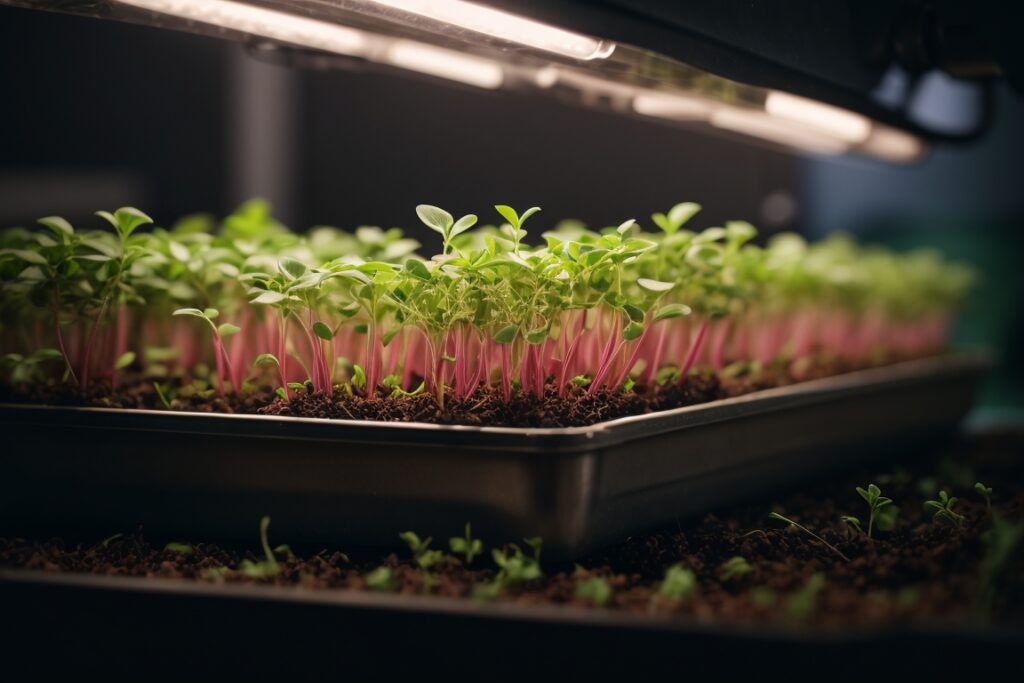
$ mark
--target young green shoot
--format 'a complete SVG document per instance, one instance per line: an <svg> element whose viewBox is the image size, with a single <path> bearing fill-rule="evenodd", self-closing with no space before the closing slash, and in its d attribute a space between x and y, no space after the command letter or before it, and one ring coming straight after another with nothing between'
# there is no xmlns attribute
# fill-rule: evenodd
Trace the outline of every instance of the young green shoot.
<svg viewBox="0 0 1024 683"><path fill-rule="evenodd" d="M937 521L942 520L959 529L964 529L966 518L952 509L959 498L949 496L945 490L940 490L938 496L938 500L929 500L924 503L924 508L933 513L933 521Z"/></svg>
<svg viewBox="0 0 1024 683"><path fill-rule="evenodd" d="M892 499L881 495L881 491L877 485L870 483L867 489L856 487L857 492L867 503L869 507L869 518L867 534L868 538L871 538L875 524L881 510L885 507L892 504Z"/></svg>
<svg viewBox="0 0 1024 683"><path fill-rule="evenodd" d="M720 581L725 582L736 582L742 580L748 575L753 572L753 568L746 559L741 556L734 556L726 561L719 567L718 574Z"/></svg>
<svg viewBox="0 0 1024 683"><path fill-rule="evenodd" d="M245 576L258 579L264 579L276 577L281 572L281 567L269 542L268 531L271 521L270 516L265 516L260 519L259 529L261 545L264 557L260 560L254 561L246 559L241 562L238 571ZM284 550L287 546L279 546L277 550ZM291 555L289 548L286 553Z"/></svg>
<svg viewBox="0 0 1024 683"><path fill-rule="evenodd" d="M449 539L449 546L452 553L458 555L462 555L465 559L465 565L472 564L474 558L483 552L483 545L481 540L472 538L471 531L471 526L468 521L465 526L464 537L453 537Z"/></svg>
<svg viewBox="0 0 1024 683"><path fill-rule="evenodd" d="M192 544L179 542L169 542L164 547L163 551L183 555L193 555L195 552L195 548Z"/></svg>
<svg viewBox="0 0 1024 683"><path fill-rule="evenodd" d="M789 525L808 535L822 544L845 561L849 563L850 559L837 548L804 526L774 511L769 513L768 518L775 520L780 521Z"/></svg>
<svg viewBox="0 0 1024 683"><path fill-rule="evenodd" d="M993 489L984 485L981 481L974 483L974 488L977 493L982 496L985 501L987 513L991 516L992 512L992 499Z"/></svg>
<svg viewBox="0 0 1024 683"><path fill-rule="evenodd" d="M594 605L600 607L607 605L610 602L614 592L611 586L604 578L598 577L590 577L577 582L575 589L575 597L588 601Z"/></svg>
<svg viewBox="0 0 1024 683"><path fill-rule="evenodd" d="M390 592L394 590L394 581L393 570L386 565L382 565L371 571L364 576L364 580L368 588L377 591L386 592Z"/></svg>
<svg viewBox="0 0 1024 683"><path fill-rule="evenodd" d="M693 571L677 563L667 569L663 580L659 585L656 595L662 598L672 601L679 601L690 597L695 594L697 586L696 576Z"/></svg>

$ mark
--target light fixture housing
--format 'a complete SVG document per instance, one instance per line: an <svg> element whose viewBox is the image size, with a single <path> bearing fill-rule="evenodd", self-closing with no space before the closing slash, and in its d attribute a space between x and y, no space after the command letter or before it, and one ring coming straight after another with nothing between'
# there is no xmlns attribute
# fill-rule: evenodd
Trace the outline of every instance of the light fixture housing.
<svg viewBox="0 0 1024 683"><path fill-rule="evenodd" d="M569 30L481 2L465 0L87 0L50 3L43 0L0 0L1 4L65 11L189 31L258 45L260 54L275 53L298 63L326 64L352 62L386 69L391 68L489 90L502 89L551 96L585 106L598 107L692 129L736 135L800 153L829 154L857 153L892 162L911 162L923 157L928 147L919 136L844 108L774 89L745 84L644 49Z"/></svg>

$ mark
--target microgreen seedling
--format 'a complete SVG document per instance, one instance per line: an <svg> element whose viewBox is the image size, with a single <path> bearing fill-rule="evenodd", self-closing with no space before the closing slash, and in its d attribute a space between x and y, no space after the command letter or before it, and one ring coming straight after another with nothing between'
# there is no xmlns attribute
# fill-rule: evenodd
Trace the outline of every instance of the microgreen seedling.
<svg viewBox="0 0 1024 683"><path fill-rule="evenodd" d="M116 533L102 540L99 544L100 547L107 548L109 547L111 543L124 537L124 533Z"/></svg>
<svg viewBox="0 0 1024 683"><path fill-rule="evenodd" d="M867 535L871 539L874 526L881 510L886 506L892 504L892 500L888 497L882 496L879 487L872 483L865 489L860 487L856 487L857 492L867 503L869 507L869 518Z"/></svg>
<svg viewBox="0 0 1024 683"><path fill-rule="evenodd" d="M272 519L268 516L263 516L260 521L259 529L261 546L265 557L260 561L243 560L239 567L239 572L252 578L272 578L280 574L281 568L269 543L268 530ZM287 554L291 555L290 549L285 546L278 546L279 551L287 549Z"/></svg>
<svg viewBox="0 0 1024 683"><path fill-rule="evenodd" d="M483 545L481 540L472 538L471 531L471 525L467 522L465 526L464 537L453 537L449 539L449 547L453 554L462 555L465 559L467 565L472 564L474 558L483 552Z"/></svg>
<svg viewBox="0 0 1024 683"><path fill-rule="evenodd" d="M752 572L753 568L746 559L740 556L734 556L726 561L719 567L718 574L719 579L723 582L733 582L741 580Z"/></svg>
<svg viewBox="0 0 1024 683"><path fill-rule="evenodd" d="M845 561L850 562L849 558L833 545L826 541L818 535L802 525L774 511L767 516L771 519L783 522L797 529L810 536L825 546Z"/></svg>
<svg viewBox="0 0 1024 683"><path fill-rule="evenodd" d="M575 597L586 600L597 606L604 606L609 603L613 595L613 590L609 583L604 579L599 577L591 577L577 582L575 590Z"/></svg>
<svg viewBox="0 0 1024 683"><path fill-rule="evenodd" d="M819 355L859 363L881 354L905 357L929 353L943 344L949 319L971 288L972 270L926 251L899 254L836 237L811 245L795 235L778 235L762 246L751 245L754 227L737 220L699 231L687 228L699 205L683 202L652 216L654 231L630 219L596 230L565 221L530 244L525 226L540 210L495 206L502 223L473 231L475 214L459 218L433 205L416 206L416 216L441 237L440 248L417 253L421 245L398 230L364 226L349 232L321 225L306 234L291 232L272 217L266 201L248 201L219 224L210 217L190 216L167 229L140 230L151 218L131 206L99 214L111 229L77 229L57 215L41 219L39 231L13 229L0 235L0 275L5 326L2 380L19 386L50 383L86 391L98 378L116 387L125 369L139 369L166 410L179 398L250 393L266 381L284 403L299 394L375 398L402 401L429 394L443 411L449 396L465 399L496 389L507 403L517 394L543 399L545 393L640 393L712 373L757 378L765 367L808 368ZM896 507L889 504L867 520L870 535ZM182 316L202 319L193 327Z"/></svg>
<svg viewBox="0 0 1024 683"><path fill-rule="evenodd" d="M929 500L924 503L925 509L933 512L933 521L943 520L959 529L964 527L966 520L964 516L954 511L953 508L958 498L949 496L945 490L940 490L938 496L938 500Z"/></svg>
<svg viewBox="0 0 1024 683"><path fill-rule="evenodd" d="M993 489L984 485L982 482L976 482L974 486L975 491L984 498L986 505L986 510L991 516L992 510L992 505L991 501L992 499Z"/></svg>
<svg viewBox="0 0 1024 683"><path fill-rule="evenodd" d="M374 590L385 592L389 592L394 590L394 578L392 569L387 566L380 566L365 575L364 580L367 586Z"/></svg>
<svg viewBox="0 0 1024 683"><path fill-rule="evenodd" d="M694 572L680 564L676 564L669 567L666 571L665 576L658 588L657 595L668 600L677 601L690 597L696 592L697 584Z"/></svg>
<svg viewBox="0 0 1024 683"><path fill-rule="evenodd" d="M851 526L855 528L859 531L861 530L861 522L859 518L854 516L846 515L840 515L840 521Z"/></svg>
<svg viewBox="0 0 1024 683"><path fill-rule="evenodd" d="M533 556L526 556L518 545L510 544L507 549L492 549L492 558L499 568L499 572L496 581L502 584L516 584L538 579L543 575L540 564L542 541L538 536L523 540L533 551Z"/></svg>
<svg viewBox="0 0 1024 683"><path fill-rule="evenodd" d="M191 555L195 553L195 549L193 545L188 543L174 542L169 542L164 547L164 551L184 555Z"/></svg>

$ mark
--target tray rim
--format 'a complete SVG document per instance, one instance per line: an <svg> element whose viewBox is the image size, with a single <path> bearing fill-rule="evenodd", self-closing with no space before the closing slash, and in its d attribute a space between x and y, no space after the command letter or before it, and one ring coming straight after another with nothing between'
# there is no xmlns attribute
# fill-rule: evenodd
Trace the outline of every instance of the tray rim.
<svg viewBox="0 0 1024 683"><path fill-rule="evenodd" d="M258 425L264 429L261 437L306 440L366 441L371 443L416 444L427 434L439 439L450 438L445 444L460 445L455 439L465 439L471 445L497 445L492 443L504 439L516 440L517 444L501 446L504 450L557 451L567 452L615 445L639 436L647 436L704 425L737 417L783 409L830 397L839 397L927 379L970 372L983 373L994 365L993 353L981 348L950 351L937 355L854 371L699 404L610 420L583 427L537 428L444 425L421 422L396 422L183 411L63 406L24 403L0 403L0 419L13 414L45 418L49 421L62 417L101 416L107 421L75 426L99 429L110 427L126 431L197 433L232 435L225 427L244 428Z"/></svg>
<svg viewBox="0 0 1024 683"><path fill-rule="evenodd" d="M455 617L482 621L495 620L524 623L545 623L566 626L663 632L681 636L698 634L739 639L744 638L786 643L831 644L854 644L881 639L929 636L985 639L1007 644L1024 645L1024 626L999 626L974 618L967 620L937 620L924 623L912 623L818 627L786 622L759 624L727 621L723 619L703 621L690 617L667 615L639 615L623 611L602 610L597 608L579 609L566 605L522 605L514 603L491 603L440 596L395 594L347 589L309 589L299 586L255 585L207 583L193 580L150 577L93 575L82 573L53 573L40 570L16 569L0 566L0 583L44 588L53 587L90 591L107 591L137 595L143 594L312 606L317 608Z"/></svg>

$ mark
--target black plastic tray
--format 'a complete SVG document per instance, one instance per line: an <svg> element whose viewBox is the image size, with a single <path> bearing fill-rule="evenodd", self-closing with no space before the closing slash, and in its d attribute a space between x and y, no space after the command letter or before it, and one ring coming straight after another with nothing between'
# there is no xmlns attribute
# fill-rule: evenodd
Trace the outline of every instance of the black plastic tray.
<svg viewBox="0 0 1024 683"><path fill-rule="evenodd" d="M737 680L737 675L782 676L789 680L863 681L865 675L913 674L908 680L949 679L952 674L969 674L968 680L998 680L1019 669L1024 631L975 621L811 629L797 624L740 624L549 605L494 604L434 597L148 579L48 573L0 568L0 598L6 623L15 627L5 635L5 673L17 672L22 663L36 680L42 672L98 673L115 677L190 677L205 681L215 674L252 675L265 681L271 674L293 680L387 680L398 674L424 676L455 675L470 680L548 680L554 674L630 680L656 673L677 679L698 674L711 680Z"/></svg>
<svg viewBox="0 0 1024 683"><path fill-rule="evenodd" d="M979 380L991 363L987 355L973 352L952 354L866 370L701 405L611 421L586 428L548 429L492 428L170 412L0 405L0 422L8 445L0 459L0 533L112 533L144 524L148 532L193 540L253 539L259 516L272 514L274 537L289 542L394 546L398 531L412 529L441 538L458 534L467 520L486 541L495 543L542 535L548 557L570 558L634 532L728 504L743 497L920 440L948 435L969 409Z"/></svg>

